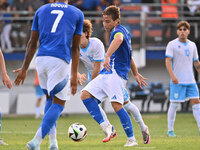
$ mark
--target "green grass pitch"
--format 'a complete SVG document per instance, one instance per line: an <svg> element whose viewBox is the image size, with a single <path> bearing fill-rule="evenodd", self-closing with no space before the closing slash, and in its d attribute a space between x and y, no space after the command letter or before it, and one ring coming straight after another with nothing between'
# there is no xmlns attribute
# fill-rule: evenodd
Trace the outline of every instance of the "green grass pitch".
<svg viewBox="0 0 200 150"><path fill-rule="evenodd" d="M142 143L142 136L139 127L136 122L132 120L134 130L134 134L138 142L139 146L135 147L122 147L126 142L126 136L121 125L119 120L116 114L109 114L108 117L110 121L115 127L117 131L118 136L107 143L102 143L102 139L105 137L99 125L93 120L91 116L87 115L69 115L65 117L61 117L58 121L57 125L58 129L58 138L59 150L126 150L130 149L153 150L200 150L200 138L197 125L192 113L178 113L176 118L175 127L175 134L178 136L175 138L170 138L166 136L167 130L167 113L161 114L143 114L143 118L145 122L149 127L151 136L151 142L148 146ZM2 117L2 131L1 136L5 142L9 144L8 146L4 146L0 145L0 150L26 150L25 144L30 140L31 140L40 124L42 120L35 120L33 116L32 117ZM87 129L87 137L83 141L79 142L75 142L70 139L67 134L68 128L71 124L76 122L81 123L85 125ZM41 150L48 150L49 142L47 136L41 144Z"/></svg>

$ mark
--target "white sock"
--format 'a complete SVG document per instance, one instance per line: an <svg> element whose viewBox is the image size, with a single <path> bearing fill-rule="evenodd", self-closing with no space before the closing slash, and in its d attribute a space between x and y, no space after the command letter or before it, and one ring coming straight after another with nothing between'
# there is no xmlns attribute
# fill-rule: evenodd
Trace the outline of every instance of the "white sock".
<svg viewBox="0 0 200 150"><path fill-rule="evenodd" d="M103 130L104 131L109 124L105 121L100 124L100 125Z"/></svg>
<svg viewBox="0 0 200 150"><path fill-rule="evenodd" d="M179 103L173 102L172 103L171 101L170 106L168 110L168 131L174 131L174 126L176 115L176 111L179 105Z"/></svg>
<svg viewBox="0 0 200 150"><path fill-rule="evenodd" d="M102 115L105 122L109 125L110 125L110 123L105 112L100 105L98 105L100 109L100 111Z"/></svg>
<svg viewBox="0 0 200 150"><path fill-rule="evenodd" d="M141 131L145 131L146 129L146 125L145 125L140 112L138 108L137 108L135 104L134 104L129 101L128 103L124 105L124 107L126 110L126 111L130 113L134 119L138 124L141 130Z"/></svg>
<svg viewBox="0 0 200 150"><path fill-rule="evenodd" d="M57 138L56 140L57 136L56 137L57 134L57 130L55 124L50 130L49 135L49 139L50 145L55 144L57 145Z"/></svg>
<svg viewBox="0 0 200 150"><path fill-rule="evenodd" d="M136 139L133 135L133 137L128 137L127 139L131 141L136 141Z"/></svg>
<svg viewBox="0 0 200 150"><path fill-rule="evenodd" d="M42 140L42 135L41 126L37 131L32 141L36 144L34 145L38 145L39 144L40 145L42 143L43 139Z"/></svg>
<svg viewBox="0 0 200 150"><path fill-rule="evenodd" d="M36 107L36 111L35 114L36 116L40 116L40 106L38 107Z"/></svg>
<svg viewBox="0 0 200 150"><path fill-rule="evenodd" d="M200 103L192 105L193 115L197 123L197 124L200 132Z"/></svg>

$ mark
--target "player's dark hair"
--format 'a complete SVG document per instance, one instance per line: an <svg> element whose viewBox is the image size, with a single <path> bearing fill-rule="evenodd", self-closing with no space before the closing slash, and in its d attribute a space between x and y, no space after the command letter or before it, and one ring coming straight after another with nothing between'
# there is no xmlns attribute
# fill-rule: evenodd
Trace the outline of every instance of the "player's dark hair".
<svg viewBox="0 0 200 150"><path fill-rule="evenodd" d="M87 32L87 34L86 38L89 39L89 37L91 37L93 31L92 30L92 24L90 20L86 19L84 20L83 31L84 33Z"/></svg>
<svg viewBox="0 0 200 150"><path fill-rule="evenodd" d="M177 25L177 29L181 28L183 26L189 30L190 30L190 24L186 21L180 21Z"/></svg>
<svg viewBox="0 0 200 150"><path fill-rule="evenodd" d="M116 6L112 5L108 7L103 11L102 15L110 15L112 18L114 22L116 19L120 19L120 8Z"/></svg>

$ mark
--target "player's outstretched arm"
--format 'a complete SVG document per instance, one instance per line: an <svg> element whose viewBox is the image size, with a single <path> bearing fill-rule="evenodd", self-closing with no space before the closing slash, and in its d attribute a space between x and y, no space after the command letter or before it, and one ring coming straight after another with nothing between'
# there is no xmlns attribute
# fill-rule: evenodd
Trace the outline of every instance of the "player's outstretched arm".
<svg viewBox="0 0 200 150"><path fill-rule="evenodd" d="M72 55L72 60L71 75L71 91L72 95L76 94L77 88L78 78L77 80L78 71L79 59L80 53L80 49L79 44L80 46L80 41L81 35L75 34L72 41L72 49L71 47Z"/></svg>
<svg viewBox="0 0 200 150"><path fill-rule="evenodd" d="M8 86L6 87L10 89L12 88L12 83L8 75L7 74L6 69L5 62L1 49L0 50L0 64L2 79L2 83L3 81L4 86Z"/></svg>
<svg viewBox="0 0 200 150"><path fill-rule="evenodd" d="M147 80L147 78L144 78L140 73L139 75L138 70L133 58L131 58L131 71L140 88L143 89L142 86L146 86L145 87L148 85L145 80Z"/></svg>
<svg viewBox="0 0 200 150"><path fill-rule="evenodd" d="M23 84L26 77L28 68L33 57L37 49L37 45L39 38L39 33L37 31L33 31L32 30L30 39L27 45L25 57L22 67L18 69L13 71L14 72L18 74L14 82L17 87L20 83Z"/></svg>

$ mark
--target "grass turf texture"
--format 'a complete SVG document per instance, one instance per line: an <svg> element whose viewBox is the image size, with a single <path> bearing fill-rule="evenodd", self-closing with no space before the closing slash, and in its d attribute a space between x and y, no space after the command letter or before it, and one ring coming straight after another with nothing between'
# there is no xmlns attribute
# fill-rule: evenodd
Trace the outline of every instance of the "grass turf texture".
<svg viewBox="0 0 200 150"><path fill-rule="evenodd" d="M142 143L142 136L139 127L136 122L132 119L134 131L134 134L138 142L139 146L135 147L122 147L126 142L126 136L124 132L117 115L113 114L108 115L109 120L115 127L117 131L118 136L107 143L102 143L102 139L105 137L99 125L93 120L91 116L87 115L70 115L59 119L57 124L58 128L58 138L59 150L116 150L139 149L169 150L200 150L200 138L197 125L192 113L183 113L185 114L178 113L176 118L175 127L175 134L178 136L175 138L170 138L166 136L167 130L167 114L143 114L143 118L145 122L149 127L151 136L151 144L147 145ZM2 117L2 131L1 136L5 142L10 145L6 146L0 145L0 150L26 150L25 146L28 141L32 139L42 120L35 120L34 117ZM85 125L87 129L87 137L83 141L79 142L75 142L70 139L67 134L68 128L71 124L76 122L81 123ZM41 145L41 150L48 150L49 141L47 136L43 141Z"/></svg>

